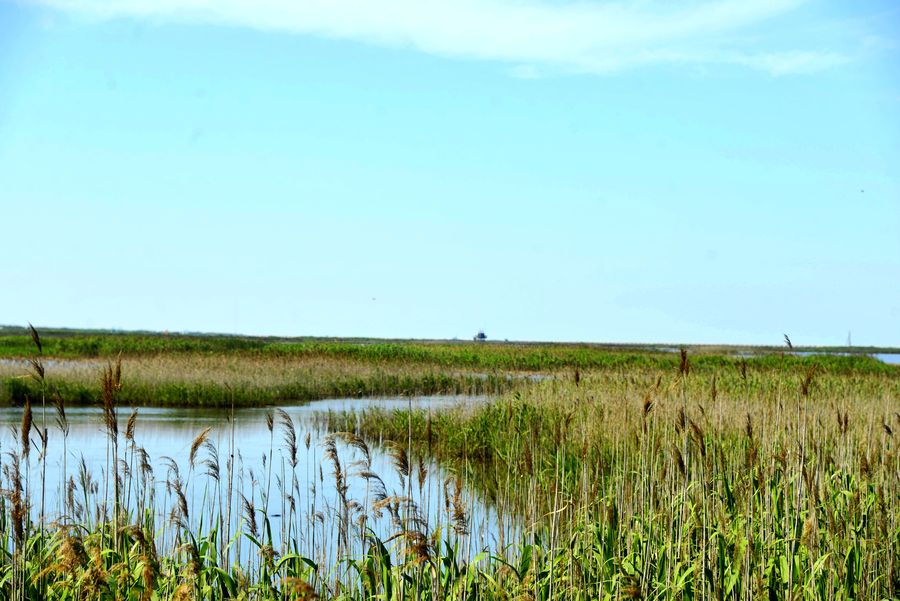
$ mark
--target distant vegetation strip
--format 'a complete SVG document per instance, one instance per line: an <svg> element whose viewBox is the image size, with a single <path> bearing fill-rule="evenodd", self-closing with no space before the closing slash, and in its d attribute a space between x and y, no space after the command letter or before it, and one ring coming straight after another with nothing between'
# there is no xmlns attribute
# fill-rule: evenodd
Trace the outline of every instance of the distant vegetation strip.
<svg viewBox="0 0 900 601"><path fill-rule="evenodd" d="M548 372L563 369L615 369L646 368L673 369L679 365L678 353L643 349L626 350L574 344L384 341L362 342L356 341L290 340L224 336L144 334L68 334L44 337L45 357L84 358L170 354L239 354L285 358L318 357L349 359L362 362L430 365L442 368L463 368L485 370ZM758 355L746 357L720 352L693 352L693 368L700 370L716 370L726 367L737 367L744 363L751 369L805 370L814 364L823 371L835 373L900 374L900 367L886 364L867 355L826 353L810 356L767 350ZM0 358L27 357L32 353L31 338L24 334L0 335Z"/></svg>

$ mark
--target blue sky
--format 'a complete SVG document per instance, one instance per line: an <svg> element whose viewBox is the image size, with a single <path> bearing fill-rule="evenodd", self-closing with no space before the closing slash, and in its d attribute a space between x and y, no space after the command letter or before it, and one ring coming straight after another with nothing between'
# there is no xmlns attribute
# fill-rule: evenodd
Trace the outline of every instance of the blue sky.
<svg viewBox="0 0 900 601"><path fill-rule="evenodd" d="M827 2L814 0L582 2L551 0L257 0L61 0L0 2L0 266L0 323L293 335L466 338L483 328L492 339L779 344L785 332L798 344L844 344L900 345L900 10L890 1Z"/></svg>

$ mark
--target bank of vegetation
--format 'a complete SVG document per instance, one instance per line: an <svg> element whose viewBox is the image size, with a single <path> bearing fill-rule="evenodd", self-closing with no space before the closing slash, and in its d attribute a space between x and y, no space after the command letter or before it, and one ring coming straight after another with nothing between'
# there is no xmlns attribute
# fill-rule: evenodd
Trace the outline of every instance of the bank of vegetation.
<svg viewBox="0 0 900 601"><path fill-rule="evenodd" d="M444 394L499 394L544 377L571 377L577 372L624 374L639 372L676 370L680 362L678 351L569 344L385 341L255 338L230 336L59 332L42 338L43 356L54 368L54 390L69 404L93 403L100 393L94 374L108 361L122 359L130 384L123 391L124 404L199 406L253 406L336 397L357 396ZM692 353L693 372L707 375L742 369L753 375L803 371L815 365L820 374L856 377L871 375L894 377L900 367L884 363L868 355L827 353L810 355L760 349L759 354L745 356L721 350ZM0 334L0 403L22 404L26 395L36 395L34 382L21 376L33 349L30 334L6 331Z"/></svg>

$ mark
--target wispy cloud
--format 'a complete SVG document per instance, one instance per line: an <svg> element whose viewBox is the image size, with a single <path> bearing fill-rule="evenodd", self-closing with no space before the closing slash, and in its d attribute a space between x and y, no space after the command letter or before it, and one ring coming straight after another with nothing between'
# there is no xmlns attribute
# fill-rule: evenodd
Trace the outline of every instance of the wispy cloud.
<svg viewBox="0 0 900 601"><path fill-rule="evenodd" d="M812 73L841 65L850 61L849 57L840 53L830 52L793 51L777 53L764 53L735 57L734 62L767 71L775 75L782 75L796 73Z"/></svg>
<svg viewBox="0 0 900 601"><path fill-rule="evenodd" d="M751 30L795 10L804 0L691 0L684 2L637 0L630 2L562 2L558 0L33 0L37 3L96 18L134 18L228 25L352 40L395 47L409 47L441 56L501 61L513 65L511 73L520 77L534 77L550 68L602 74L648 64L736 64L780 75L826 69L847 60L835 52L815 52L800 48L776 53L755 47Z"/></svg>

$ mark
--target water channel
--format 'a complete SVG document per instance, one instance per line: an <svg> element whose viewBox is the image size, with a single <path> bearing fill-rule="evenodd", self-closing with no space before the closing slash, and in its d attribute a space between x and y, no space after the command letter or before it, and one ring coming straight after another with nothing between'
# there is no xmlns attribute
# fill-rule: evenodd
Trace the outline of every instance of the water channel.
<svg viewBox="0 0 900 601"><path fill-rule="evenodd" d="M462 509L465 521L464 551L472 555L515 536L515 525L501 524L495 511L482 501L476 491L431 460L410 456L408 474L403 474L385 441L368 441L369 454L340 436L334 440L345 488L342 498L337 486L333 456L329 458L327 440L320 416L326 412L361 411L375 407L390 411L416 407L434 411L486 401L483 397L436 396L407 398L333 399L277 407L229 410L143 407L138 409L132 440L125 437L131 409L118 410L118 452L122 482L122 495L128 508L152 507L159 546L174 544L176 528L162 527L179 514L179 497L173 485L177 480L184 495L190 528L207 530L217 517L230 524L230 532L251 530L248 506L252 506L258 537L269 538L263 516L269 516L272 547L283 550L282 541L290 541L291 548L319 562L332 562L338 554L347 554L346 541L354 538L341 529L359 533L369 529L384 540L412 528L430 536L440 529L442 537L460 525L453 501ZM48 437L45 463L40 461L41 445L39 430L32 431L28 470L22 462L22 482L29 490L32 517L39 519L41 494L44 489L44 519L48 522L71 518L74 508L80 507L79 524L103 518L96 513L111 496L109 435L100 407L73 407L66 410L69 432L65 438L49 406L46 415ZM8 467L14 453L21 456L22 407L1 407L0 412L0 460ZM196 449L193 467L190 461L193 442L209 427L206 442ZM253 548L245 541L235 543L236 557L247 557ZM40 407L34 407L34 425L42 429L45 418ZM70 504L64 504L63 473L72 491ZM228 463L234 449L230 488ZM3 488L10 489L9 477L4 477ZM273 427L270 431L267 414L273 415ZM296 462L290 447L297 446ZM232 491L229 511L227 490Z"/></svg>

